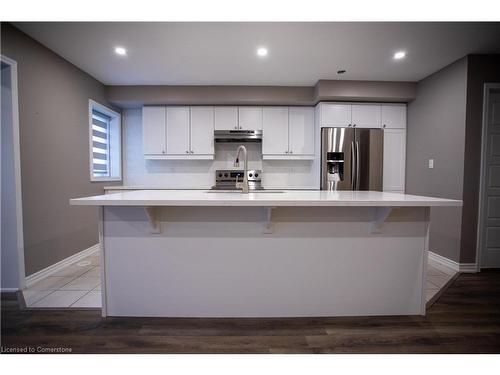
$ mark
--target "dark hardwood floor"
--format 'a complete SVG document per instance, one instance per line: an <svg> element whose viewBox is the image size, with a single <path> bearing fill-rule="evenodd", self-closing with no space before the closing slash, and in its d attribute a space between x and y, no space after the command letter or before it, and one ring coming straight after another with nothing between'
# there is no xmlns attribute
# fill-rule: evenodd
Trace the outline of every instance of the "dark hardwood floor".
<svg viewBox="0 0 500 375"><path fill-rule="evenodd" d="M19 347L46 348L66 347L72 349L72 353L500 353L500 272L489 271L478 274L461 274L444 294L429 309L426 317L414 316L271 319L192 319L164 318L101 318L98 310L20 310L16 299L2 298L1 345L5 348Z"/></svg>

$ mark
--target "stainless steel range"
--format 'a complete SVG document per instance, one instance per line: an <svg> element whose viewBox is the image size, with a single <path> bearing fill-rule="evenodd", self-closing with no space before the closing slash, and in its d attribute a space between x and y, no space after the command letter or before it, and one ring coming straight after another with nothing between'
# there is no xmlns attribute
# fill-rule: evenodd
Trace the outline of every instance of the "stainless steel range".
<svg viewBox="0 0 500 375"><path fill-rule="evenodd" d="M215 178L216 184L210 189L215 190L241 190L236 188L236 182L242 182L244 170L216 170L215 174ZM249 186L249 190L264 190L261 184L261 178L262 170L248 170L247 173L248 182Z"/></svg>

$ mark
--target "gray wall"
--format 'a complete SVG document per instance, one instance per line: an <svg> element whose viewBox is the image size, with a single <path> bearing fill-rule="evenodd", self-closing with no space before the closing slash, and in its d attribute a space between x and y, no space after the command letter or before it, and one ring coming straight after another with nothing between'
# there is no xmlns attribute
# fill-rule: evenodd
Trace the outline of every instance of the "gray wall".
<svg viewBox="0 0 500 375"><path fill-rule="evenodd" d="M417 83L417 98L408 107L406 189L407 193L455 199L462 199L464 175L465 121L466 111L467 73L467 59L463 58ZM430 238L429 246L431 251L458 262L460 258L460 250L462 215L462 208L432 208L431 213ZM428 169L428 161L431 157L435 159L434 169Z"/></svg>
<svg viewBox="0 0 500 375"><path fill-rule="evenodd" d="M31 274L93 245L98 242L97 223L97 209L89 207L71 207L68 202L69 198L101 194L106 183L90 183L89 178L88 98L107 105L103 85L59 56L7 23L1 23L1 53L18 62L19 115L20 125L21 165L26 276Z"/></svg>
<svg viewBox="0 0 500 375"><path fill-rule="evenodd" d="M460 262L470 263L475 262L477 243L477 231L479 196L480 167L481 163L481 147L484 83L496 83L500 82L500 55L469 55L468 60L466 121L465 158L464 163L464 167L467 172L464 176L463 187L463 197L464 203L463 208Z"/></svg>

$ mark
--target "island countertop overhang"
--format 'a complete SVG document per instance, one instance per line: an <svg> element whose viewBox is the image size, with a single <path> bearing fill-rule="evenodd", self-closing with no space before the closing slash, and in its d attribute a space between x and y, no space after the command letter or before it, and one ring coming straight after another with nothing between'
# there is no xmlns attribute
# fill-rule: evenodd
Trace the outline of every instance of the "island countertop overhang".
<svg viewBox="0 0 500 375"><path fill-rule="evenodd" d="M70 205L97 206L170 206L232 207L407 207L462 206L462 201L458 200L411 195L407 194L372 191L337 191L286 190L279 192L259 192L244 194L237 192L216 192L204 190L137 190L96 196L70 199Z"/></svg>

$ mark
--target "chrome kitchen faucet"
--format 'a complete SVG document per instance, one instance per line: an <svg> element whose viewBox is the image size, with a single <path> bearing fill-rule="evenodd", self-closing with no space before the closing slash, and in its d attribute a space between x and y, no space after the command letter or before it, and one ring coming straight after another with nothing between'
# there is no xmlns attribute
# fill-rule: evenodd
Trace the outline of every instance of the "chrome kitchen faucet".
<svg viewBox="0 0 500 375"><path fill-rule="evenodd" d="M244 193L248 194L249 192L249 188L247 172L248 168L247 150L245 146L241 145L240 145L237 150L236 158L234 163L234 167L239 167L239 160L240 152L243 151L244 155L244 167L243 180L242 182L238 182L238 178L236 178L236 188L242 189L242 193Z"/></svg>

